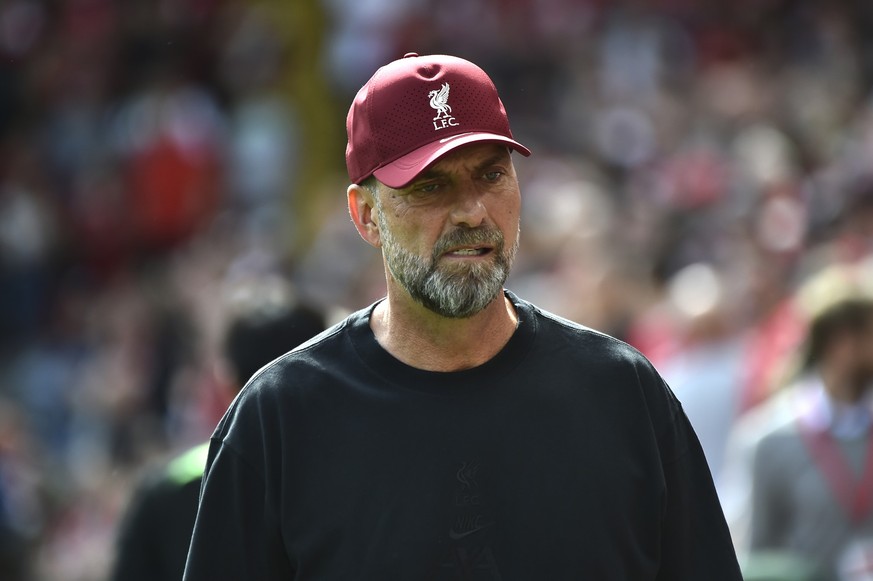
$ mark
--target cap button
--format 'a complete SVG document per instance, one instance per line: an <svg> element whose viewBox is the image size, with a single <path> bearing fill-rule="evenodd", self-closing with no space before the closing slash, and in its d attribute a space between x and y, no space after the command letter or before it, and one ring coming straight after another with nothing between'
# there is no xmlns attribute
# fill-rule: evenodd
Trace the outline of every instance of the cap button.
<svg viewBox="0 0 873 581"><path fill-rule="evenodd" d="M404 54L403 58L417 57L419 56L418 53L413 52L409 52L405 54Z"/></svg>

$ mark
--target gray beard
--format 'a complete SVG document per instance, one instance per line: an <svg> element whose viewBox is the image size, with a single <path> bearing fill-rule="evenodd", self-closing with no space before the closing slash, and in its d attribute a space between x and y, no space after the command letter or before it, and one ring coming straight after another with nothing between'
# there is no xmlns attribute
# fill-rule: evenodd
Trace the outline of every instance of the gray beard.
<svg viewBox="0 0 873 581"><path fill-rule="evenodd" d="M380 233L384 254L388 268L392 275L414 300L435 313L448 318L468 318L480 312L501 293L518 249L518 236L515 243L510 249L505 249L505 239L499 230L489 227L457 229L441 237L436 244L430 261L417 256L401 246L385 226L386 222L378 203L375 212L381 228ZM455 267L440 267L439 257L451 247L482 244L493 245L493 261L489 263L466 264Z"/></svg>

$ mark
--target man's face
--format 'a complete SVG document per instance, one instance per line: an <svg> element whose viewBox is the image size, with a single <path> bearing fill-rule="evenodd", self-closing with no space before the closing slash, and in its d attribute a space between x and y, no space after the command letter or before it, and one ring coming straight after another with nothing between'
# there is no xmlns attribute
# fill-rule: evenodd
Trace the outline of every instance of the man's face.
<svg viewBox="0 0 873 581"><path fill-rule="evenodd" d="M383 186L375 199L374 215L379 228L384 257L390 275L415 300L437 314L451 318L466 318L478 313L500 295L517 251L519 236L520 192L508 149L494 144L477 144L460 148L444 157L407 187L397 190Z"/></svg>

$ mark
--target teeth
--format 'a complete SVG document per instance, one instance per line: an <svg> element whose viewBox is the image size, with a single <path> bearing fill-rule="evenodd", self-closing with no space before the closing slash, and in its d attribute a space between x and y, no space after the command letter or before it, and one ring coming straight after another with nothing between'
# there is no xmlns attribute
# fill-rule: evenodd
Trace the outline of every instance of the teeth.
<svg viewBox="0 0 873 581"><path fill-rule="evenodd" d="M453 252L453 254L460 255L468 256L479 255L482 251L478 249L461 249Z"/></svg>

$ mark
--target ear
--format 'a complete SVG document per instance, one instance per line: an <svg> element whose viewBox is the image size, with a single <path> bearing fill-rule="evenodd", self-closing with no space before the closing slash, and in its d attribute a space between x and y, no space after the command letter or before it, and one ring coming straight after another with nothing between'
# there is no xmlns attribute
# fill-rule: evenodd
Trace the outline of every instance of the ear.
<svg viewBox="0 0 873 581"><path fill-rule="evenodd" d="M381 247L381 239L378 225L374 220L374 215L373 208L375 204L372 192L366 188L356 184L352 184L347 188L348 207L350 216L360 236L367 242L377 248Z"/></svg>

